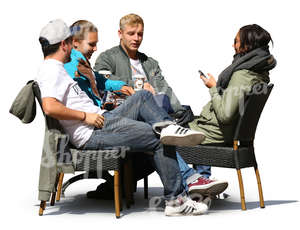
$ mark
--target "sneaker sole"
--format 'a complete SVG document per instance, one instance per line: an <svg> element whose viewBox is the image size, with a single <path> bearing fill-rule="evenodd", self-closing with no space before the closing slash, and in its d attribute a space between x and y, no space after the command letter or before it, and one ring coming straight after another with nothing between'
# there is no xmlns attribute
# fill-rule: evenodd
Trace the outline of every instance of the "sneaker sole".
<svg viewBox="0 0 300 230"><path fill-rule="evenodd" d="M192 147L190 146L195 146L202 143L204 141L205 137L203 134L191 134L187 136L165 136L160 138L161 143L165 145L183 146Z"/></svg>
<svg viewBox="0 0 300 230"><path fill-rule="evenodd" d="M196 193L203 195L201 196L215 196L220 194L224 191L225 191L228 186L228 183L220 183L211 186L207 188L198 188L200 189L194 188L193 190L189 190L190 195L191 194Z"/></svg>
<svg viewBox="0 0 300 230"><path fill-rule="evenodd" d="M176 212L172 213L166 213L165 211L165 215L168 216L172 216L174 217L178 216L176 217L181 216L190 216L203 215L207 213L207 210L203 211L205 210L198 212L195 213L193 212L187 214L185 213L180 213Z"/></svg>

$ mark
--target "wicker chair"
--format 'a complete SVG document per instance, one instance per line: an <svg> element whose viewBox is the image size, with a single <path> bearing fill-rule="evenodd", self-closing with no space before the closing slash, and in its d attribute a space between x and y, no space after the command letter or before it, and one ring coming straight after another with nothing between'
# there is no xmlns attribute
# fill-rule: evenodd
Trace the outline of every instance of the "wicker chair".
<svg viewBox="0 0 300 230"><path fill-rule="evenodd" d="M219 145L200 145L193 147L177 147L177 150L180 154L187 164L200 165L208 165L217 167L232 168L236 168L239 182L242 211L246 209L243 182L241 172L241 168L254 167L257 181L261 208L265 208L261 183L261 182L253 145L256 129L261 113L274 85L269 83L269 85L261 83L254 86L250 94L245 99L243 114L239 117L235 131L234 138L231 143ZM148 193L148 186L146 183L144 190Z"/></svg>
<svg viewBox="0 0 300 230"><path fill-rule="evenodd" d="M126 151L123 149L117 149L115 148L99 150L83 150L77 149L69 143L67 146L65 146L67 152L71 153L71 157L76 156L75 165L75 171L84 171L85 173L81 175L82 179L89 178L101 178L101 172L103 171L114 170L114 192L115 214L118 219L120 216L120 212L122 208L122 197L121 193L122 189L120 187L121 172L124 172L124 181L130 181L131 176L129 168L127 164L128 160L126 158ZM60 172L57 176L53 191L51 196L50 205L54 206L55 201L59 201L61 195L64 173ZM55 129L62 130L62 128L57 120L46 115L43 113L46 121L46 125L49 130L53 128ZM43 112L40 90L36 82L32 85L34 94L40 105ZM132 191L126 186L125 190L125 194L127 207L129 207L132 202ZM46 201L42 200L40 206L39 215L43 215L46 205ZM126 182L123 184L131 184L131 182L127 183ZM65 159L61 159L62 163Z"/></svg>
<svg viewBox="0 0 300 230"><path fill-rule="evenodd" d="M181 154L182 158L189 164L200 165L206 165L229 168L235 168L237 172L240 190L241 204L242 210L246 210L243 181L241 171L242 168L250 167L254 167L257 181L261 208L265 208L260 177L255 155L254 146L254 140L256 129L261 113L274 85L272 84L256 84L249 96L246 97L245 102L244 113L239 117L235 131L234 138L231 144L222 146L200 145L193 147L177 147L177 151Z"/></svg>

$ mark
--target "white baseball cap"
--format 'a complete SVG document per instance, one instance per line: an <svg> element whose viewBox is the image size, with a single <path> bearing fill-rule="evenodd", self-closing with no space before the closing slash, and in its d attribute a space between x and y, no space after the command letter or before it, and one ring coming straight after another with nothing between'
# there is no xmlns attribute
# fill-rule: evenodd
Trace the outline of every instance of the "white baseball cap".
<svg viewBox="0 0 300 230"><path fill-rule="evenodd" d="M65 22L60 19L50 21L45 27L43 27L40 33L40 37L46 39L50 45L56 44L66 39L71 36L70 28L67 26Z"/></svg>

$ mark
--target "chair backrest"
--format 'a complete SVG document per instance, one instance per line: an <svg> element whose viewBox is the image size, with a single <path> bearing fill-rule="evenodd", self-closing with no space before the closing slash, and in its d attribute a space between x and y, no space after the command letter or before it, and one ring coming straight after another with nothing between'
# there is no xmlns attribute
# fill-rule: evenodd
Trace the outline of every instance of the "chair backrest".
<svg viewBox="0 0 300 230"><path fill-rule="evenodd" d="M32 90L33 88L33 92L38 101L43 112L44 112L42 108L42 104L41 93L38 85L37 82L34 81L33 83Z"/></svg>
<svg viewBox="0 0 300 230"><path fill-rule="evenodd" d="M34 82L32 87L33 89L34 94L40 105L40 107L42 111L46 121L47 128L50 130L50 129L54 129L58 130L62 132L64 132L62 127L58 121L58 120L55 119L46 115L43 110L42 103L41 93L38 85L37 82Z"/></svg>
<svg viewBox="0 0 300 230"><path fill-rule="evenodd" d="M244 109L240 110L240 116L238 120L234 136L234 140L244 141L246 142L250 142L254 140L256 130L259 119L266 102L273 88L273 84L260 83L255 85L254 85L251 91L245 98Z"/></svg>
<svg viewBox="0 0 300 230"><path fill-rule="evenodd" d="M65 133L62 127L57 119L51 117L46 115L43 110L42 103L42 101L40 89L37 83L38 82L33 82L32 88L35 96L39 103L45 119L46 130L51 130L52 134L54 132L59 135L58 142L58 149L59 153L63 153L57 157L57 161L61 163L65 163L68 164L72 163L72 155L70 151L70 147L75 148L69 141L69 138L68 138L64 135Z"/></svg>

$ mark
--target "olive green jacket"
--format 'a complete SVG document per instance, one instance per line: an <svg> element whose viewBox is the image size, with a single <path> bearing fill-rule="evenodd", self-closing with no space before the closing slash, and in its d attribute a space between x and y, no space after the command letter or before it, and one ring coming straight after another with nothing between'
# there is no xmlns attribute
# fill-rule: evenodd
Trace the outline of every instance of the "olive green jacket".
<svg viewBox="0 0 300 230"><path fill-rule="evenodd" d="M209 88L209 92L211 96L211 100L204 106L199 118L196 119L189 124L190 128L200 131L204 133L206 137L205 141L201 144L220 143L229 143L233 140L234 131L237 121L240 109L243 109L244 98L251 90L253 85L262 82L269 83L269 78L268 74L260 74L247 70L240 70L235 72L234 72L227 88L224 90L222 95L219 95L216 87Z"/></svg>
<svg viewBox="0 0 300 230"><path fill-rule="evenodd" d="M120 80L125 82L129 86L133 87L132 72L130 61L128 56L120 45L103 52L99 55L96 61L94 69L96 71L106 70L111 72L110 79L113 80ZM137 55L142 65L144 71L149 82L157 93L165 93L169 98L174 112L178 111L183 109L178 99L174 93L172 89L168 84L164 77L157 61L153 58L149 57L143 53L138 52Z"/></svg>
<svg viewBox="0 0 300 230"><path fill-rule="evenodd" d="M48 201L52 192L56 190L55 186L56 180L58 173L62 172L67 173L75 173L75 168L76 156L72 153L66 148L68 144L69 138L63 131L60 125L57 120L47 116L45 116L45 128L44 141L41 160L39 180L39 191L38 198L39 200ZM41 100L40 95L35 95L33 88L37 83L33 81L29 81L23 88L19 93L13 103L10 109L10 113L16 116L24 123L29 123L33 121L35 117L36 113L36 107L35 96L41 104Z"/></svg>

